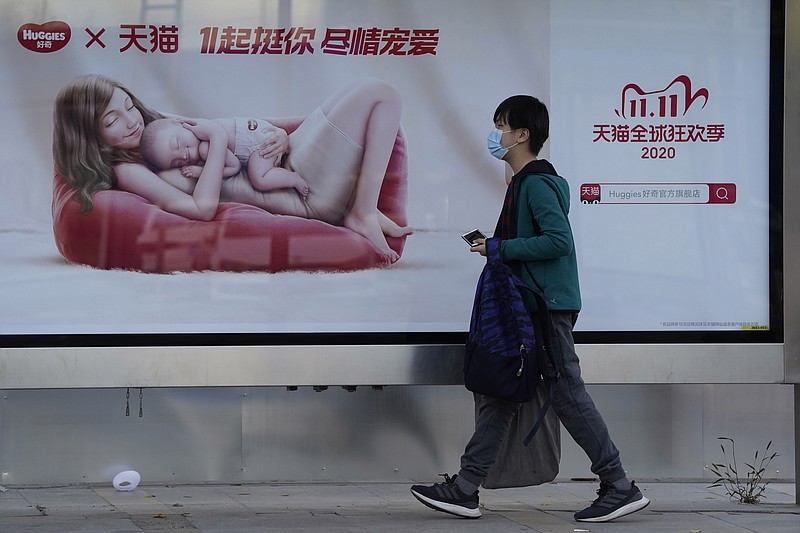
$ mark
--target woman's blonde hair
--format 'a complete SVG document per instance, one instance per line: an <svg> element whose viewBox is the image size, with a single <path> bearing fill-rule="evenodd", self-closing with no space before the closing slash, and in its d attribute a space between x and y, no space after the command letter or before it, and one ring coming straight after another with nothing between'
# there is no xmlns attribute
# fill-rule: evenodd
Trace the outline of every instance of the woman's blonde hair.
<svg viewBox="0 0 800 533"><path fill-rule="evenodd" d="M55 100L53 112L53 142L52 146L55 169L76 191L75 198L80 204L83 213L87 213L92 207L92 195L98 191L112 188L117 184L112 165L124 162L142 162L137 151L113 149L102 144L99 134L99 118L109 104L115 89L120 89L130 97L133 104L141 113L145 124L164 116L143 105L125 86L110 78L95 74L88 74L74 78L61 89Z"/></svg>

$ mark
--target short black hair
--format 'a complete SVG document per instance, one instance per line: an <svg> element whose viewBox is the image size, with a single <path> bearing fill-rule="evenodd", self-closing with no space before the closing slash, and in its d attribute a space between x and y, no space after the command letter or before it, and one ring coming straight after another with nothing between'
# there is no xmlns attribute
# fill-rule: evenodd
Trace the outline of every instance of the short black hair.
<svg viewBox="0 0 800 533"><path fill-rule="evenodd" d="M549 114L545 105L535 97L528 95L516 95L508 98L499 104L494 114L494 122L502 121L514 130L524 128L530 131L529 146L534 155L538 155L544 143L549 138Z"/></svg>

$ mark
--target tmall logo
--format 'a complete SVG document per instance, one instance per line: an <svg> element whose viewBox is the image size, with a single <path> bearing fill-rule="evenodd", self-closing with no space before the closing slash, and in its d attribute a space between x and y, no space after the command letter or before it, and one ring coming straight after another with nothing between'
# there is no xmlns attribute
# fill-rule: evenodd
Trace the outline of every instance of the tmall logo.
<svg viewBox="0 0 800 533"><path fill-rule="evenodd" d="M617 123L605 122L594 123L592 136L592 143L627 144L639 147L642 159L657 160L677 158L678 148L682 146L721 142L725 137L726 125L722 122L702 123L689 113L691 109L704 109L709 101L709 90L705 87L693 89L692 82L687 75L679 75L663 89L646 91L639 84L629 83L622 88L621 95L621 106L614 110L619 119Z"/></svg>
<svg viewBox="0 0 800 533"><path fill-rule="evenodd" d="M673 118L686 115L689 110L698 100L702 99L702 109L707 104L709 97L709 92L705 87L692 92L692 83L689 77L685 75L681 75L676 78L663 89L654 91L645 91L637 84L631 83L625 86L622 91L620 109L615 109L616 115L622 118Z"/></svg>
<svg viewBox="0 0 800 533"><path fill-rule="evenodd" d="M21 26L18 30L17 38L20 44L25 48L30 51L41 53L49 53L57 51L65 47L71 38L71 30L68 24L62 21L53 21L42 24L28 23Z"/></svg>

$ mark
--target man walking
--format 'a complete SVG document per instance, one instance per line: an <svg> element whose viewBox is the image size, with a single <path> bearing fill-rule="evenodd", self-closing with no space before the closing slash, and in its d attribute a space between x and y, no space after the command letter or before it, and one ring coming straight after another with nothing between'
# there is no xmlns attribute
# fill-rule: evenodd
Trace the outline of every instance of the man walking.
<svg viewBox="0 0 800 533"><path fill-rule="evenodd" d="M573 516L579 522L607 522L645 508L650 502L626 475L617 449L611 439L606 425L584 385L572 333L581 305L576 255L569 219L569 189L567 181L559 176L548 161L538 159L538 155L549 134L549 114L543 103L531 96L519 95L504 100L494 113L495 130L488 137L489 152L510 166L514 174L509 184L503 208L493 238L501 238L501 258L519 278L542 291L550 311L553 330L554 355L560 376L553 407L563 425L592 462L591 470L601 481L597 499L588 507ZM482 396L482 409L476 414L475 432L465 448L459 473L431 486L414 485L410 491L422 503L434 509L467 518L480 518L478 489L496 458L519 404ZM476 239L470 251L486 255L485 239ZM537 312L536 305L532 298L527 303L531 313Z"/></svg>

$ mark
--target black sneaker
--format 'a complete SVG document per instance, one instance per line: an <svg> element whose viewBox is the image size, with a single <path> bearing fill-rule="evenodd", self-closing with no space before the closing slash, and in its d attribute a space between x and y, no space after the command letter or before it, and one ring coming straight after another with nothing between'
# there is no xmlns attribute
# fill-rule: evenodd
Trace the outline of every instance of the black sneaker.
<svg viewBox="0 0 800 533"><path fill-rule="evenodd" d="M437 483L431 486L415 485L411 487L411 493L423 504L433 509L466 518L478 518L482 515L479 506L478 492L471 495L464 494L455 483L457 475L451 477L447 474L442 474L445 479L444 483Z"/></svg>
<svg viewBox="0 0 800 533"><path fill-rule="evenodd" d="M631 481L631 488L627 491L621 491L615 488L611 483L601 482L600 488L597 492L598 497L590 506L574 515L575 521L588 522L607 522L640 510L648 506L650 502Z"/></svg>

